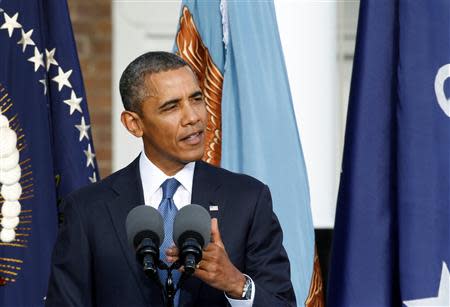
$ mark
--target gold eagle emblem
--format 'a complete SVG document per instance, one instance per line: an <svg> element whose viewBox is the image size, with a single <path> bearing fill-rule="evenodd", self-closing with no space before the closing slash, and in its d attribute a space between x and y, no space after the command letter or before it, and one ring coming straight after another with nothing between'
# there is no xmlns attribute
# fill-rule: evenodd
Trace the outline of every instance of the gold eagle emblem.
<svg viewBox="0 0 450 307"><path fill-rule="evenodd" d="M203 92L208 114L208 120L206 130L205 152L203 158L204 161L217 166L220 165L221 157L221 103L222 95L223 77L220 71L214 63L208 49L203 43L200 35L196 27L192 16L187 7L183 7L179 30L176 37L176 42L178 49L178 55L184 59L190 66L197 76L201 88Z"/></svg>

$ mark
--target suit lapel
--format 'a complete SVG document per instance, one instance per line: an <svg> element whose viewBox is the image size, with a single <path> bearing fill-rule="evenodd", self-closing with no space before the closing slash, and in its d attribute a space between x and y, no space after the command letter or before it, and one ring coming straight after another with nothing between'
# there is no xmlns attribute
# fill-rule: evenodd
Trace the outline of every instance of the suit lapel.
<svg viewBox="0 0 450 307"><path fill-rule="evenodd" d="M220 213L221 201L223 200L218 193L218 189L220 188L221 184L220 179L212 174L212 166L202 161L198 161L196 164L193 181L192 200L192 204L197 204L202 206L214 217L218 217L217 214ZM216 206L218 210L214 210Z"/></svg>
<svg viewBox="0 0 450 307"><path fill-rule="evenodd" d="M212 216L220 219L220 216L224 208L224 198L220 196L219 189L221 185L220 179L218 176L214 176L212 166L202 161L197 161L196 163L193 180L192 196L191 203L194 204L200 205L206 209ZM186 280L180 295L180 306L192 306L198 295L202 284L201 280L195 277L191 277ZM218 210L215 210L217 206Z"/></svg>
<svg viewBox="0 0 450 307"><path fill-rule="evenodd" d="M139 156L117 176L115 181L111 183L111 187L118 196L106 205L109 211L114 228L122 249L122 251L135 278L143 296L148 305L152 305L149 299L149 291L144 285L148 282L147 277L143 274L139 265L136 260L134 252L128 242L125 226L126 218L128 214L134 207L145 204L143 195L142 186L139 169Z"/></svg>

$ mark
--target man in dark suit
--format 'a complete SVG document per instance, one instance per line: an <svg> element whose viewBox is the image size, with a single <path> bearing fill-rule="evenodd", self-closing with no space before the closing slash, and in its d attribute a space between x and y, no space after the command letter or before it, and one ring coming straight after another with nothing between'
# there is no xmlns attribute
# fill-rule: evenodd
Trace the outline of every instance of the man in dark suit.
<svg viewBox="0 0 450 307"><path fill-rule="evenodd" d="M187 280L176 299L176 306L288 306L295 306L295 298L290 278L289 262L282 244L282 232L277 219L272 210L271 197L267 186L249 176L229 172L200 161L204 150L204 137L206 126L206 106L195 75L186 63L175 55L164 52L149 52L139 57L128 66L121 77L120 90L125 109L121 117L122 122L130 133L143 139L144 149L140 156L128 166L103 180L73 193L66 198L63 205L64 221L59 233L52 260L52 268L46 306L164 306L160 290L155 282L145 276L126 237L125 220L130 210L139 205L146 204L161 210L166 198L165 184L170 181L177 182L170 197L176 210L190 203L203 205L212 214L211 241L204 249L203 256L193 276ZM178 258L178 250L173 246L166 250L166 261L173 262Z"/></svg>

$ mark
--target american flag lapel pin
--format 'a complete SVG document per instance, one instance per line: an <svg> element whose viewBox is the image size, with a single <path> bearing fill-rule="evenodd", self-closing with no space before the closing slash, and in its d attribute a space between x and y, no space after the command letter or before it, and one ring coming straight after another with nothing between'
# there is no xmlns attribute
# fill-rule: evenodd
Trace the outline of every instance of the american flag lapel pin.
<svg viewBox="0 0 450 307"><path fill-rule="evenodd" d="M218 204L210 203L209 210L211 212L217 212L219 211L219 207Z"/></svg>

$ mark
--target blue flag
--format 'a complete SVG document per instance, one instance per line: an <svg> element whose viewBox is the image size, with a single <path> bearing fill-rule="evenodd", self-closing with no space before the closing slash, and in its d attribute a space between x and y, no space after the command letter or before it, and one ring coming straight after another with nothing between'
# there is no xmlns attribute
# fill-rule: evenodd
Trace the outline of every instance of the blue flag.
<svg viewBox="0 0 450 307"><path fill-rule="evenodd" d="M374 0L361 2L355 58L348 113L343 165L338 202L332 256L328 303L332 306L449 306L450 222L450 120L449 82L445 82L450 76L450 2L446 0L424 1Z"/></svg>
<svg viewBox="0 0 450 307"><path fill-rule="evenodd" d="M90 120L66 1L54 1L2 0L0 4L0 191L1 218L0 237L0 277L3 284L0 288L0 306L39 306L43 304L48 282L51 253L56 236L58 221L57 202L69 192L98 178L97 168L90 130Z"/></svg>
<svg viewBox="0 0 450 307"><path fill-rule="evenodd" d="M284 234L284 242L291 264L291 277L294 287L298 304L302 305L306 302L310 291L314 259L314 237L307 177L289 86L278 30L274 6L272 1L183 1L182 17L180 23L184 25L179 32L177 38L178 50L197 72L205 69L205 78L200 77L200 83L209 78L205 85L208 112L212 113L208 129L213 132L211 141L208 145L205 160L218 162L226 169L251 175L268 184L272 194L274 210L279 218ZM221 158L213 159L219 150L221 144Z"/></svg>

